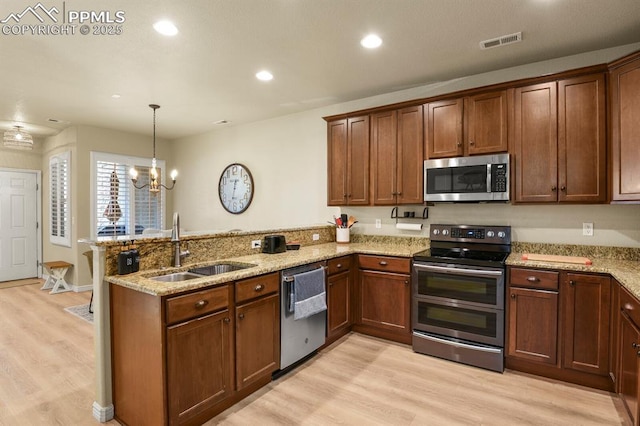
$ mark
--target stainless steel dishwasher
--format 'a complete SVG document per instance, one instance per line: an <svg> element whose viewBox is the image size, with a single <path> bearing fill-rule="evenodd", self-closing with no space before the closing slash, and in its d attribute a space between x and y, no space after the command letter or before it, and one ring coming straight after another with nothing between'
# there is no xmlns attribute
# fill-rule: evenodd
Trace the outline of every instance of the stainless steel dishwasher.
<svg viewBox="0 0 640 426"><path fill-rule="evenodd" d="M317 262L281 271L281 349L280 372L313 353L325 343L326 333L326 310L302 319L294 320L293 296L295 292L295 275L316 270L320 268L326 269L326 262ZM326 277L325 279L325 292L326 290Z"/></svg>

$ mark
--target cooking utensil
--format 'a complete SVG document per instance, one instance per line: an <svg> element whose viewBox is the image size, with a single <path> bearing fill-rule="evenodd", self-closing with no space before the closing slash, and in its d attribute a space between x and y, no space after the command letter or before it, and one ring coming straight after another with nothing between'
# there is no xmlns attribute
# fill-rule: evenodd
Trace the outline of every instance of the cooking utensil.
<svg viewBox="0 0 640 426"><path fill-rule="evenodd" d="M347 226L349 229L356 221L356 220L354 216L349 216Z"/></svg>
<svg viewBox="0 0 640 426"><path fill-rule="evenodd" d="M347 225L348 219L348 215L346 214L341 214L341 223L343 227L346 227Z"/></svg>

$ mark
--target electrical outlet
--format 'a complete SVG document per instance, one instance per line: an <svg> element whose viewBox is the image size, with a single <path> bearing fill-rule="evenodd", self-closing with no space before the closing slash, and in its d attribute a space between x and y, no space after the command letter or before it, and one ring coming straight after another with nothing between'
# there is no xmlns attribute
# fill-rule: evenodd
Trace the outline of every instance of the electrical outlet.
<svg viewBox="0 0 640 426"><path fill-rule="evenodd" d="M381 227L381 219L376 219L375 222L375 228L380 229Z"/></svg>
<svg viewBox="0 0 640 426"><path fill-rule="evenodd" d="M261 240L255 240L251 241L251 248L260 248L261 246Z"/></svg>
<svg viewBox="0 0 640 426"><path fill-rule="evenodd" d="M318 241L320 239L320 235L318 234L313 234L312 236L312 240L314 241Z"/></svg>
<svg viewBox="0 0 640 426"><path fill-rule="evenodd" d="M583 236L593 236L594 231L593 224L594 223L585 223L587 222L583 223Z"/></svg>

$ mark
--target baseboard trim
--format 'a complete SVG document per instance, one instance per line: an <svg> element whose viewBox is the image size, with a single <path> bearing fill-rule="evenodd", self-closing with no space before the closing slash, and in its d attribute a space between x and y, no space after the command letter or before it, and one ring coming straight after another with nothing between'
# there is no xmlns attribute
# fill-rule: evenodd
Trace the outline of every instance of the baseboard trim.
<svg viewBox="0 0 640 426"><path fill-rule="evenodd" d="M93 286L91 285L85 285L79 286L73 285L71 286L74 292L80 292L91 291L93 290Z"/></svg>

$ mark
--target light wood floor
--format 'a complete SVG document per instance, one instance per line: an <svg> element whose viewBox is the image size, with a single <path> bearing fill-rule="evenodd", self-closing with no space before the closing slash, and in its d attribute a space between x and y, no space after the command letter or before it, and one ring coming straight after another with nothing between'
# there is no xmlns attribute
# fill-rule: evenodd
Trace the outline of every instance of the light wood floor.
<svg viewBox="0 0 640 426"><path fill-rule="evenodd" d="M509 371L499 374L414 353L409 347L357 334L351 334L325 350L302 367L272 383L210 421L206 425L327 425L331 424L364 425L625 425L620 399L611 394ZM0 289L0 425L99 425L92 415L91 406L94 400L94 363L92 325L64 311L65 307L89 303L90 292L52 294L39 290L41 284Z"/></svg>

